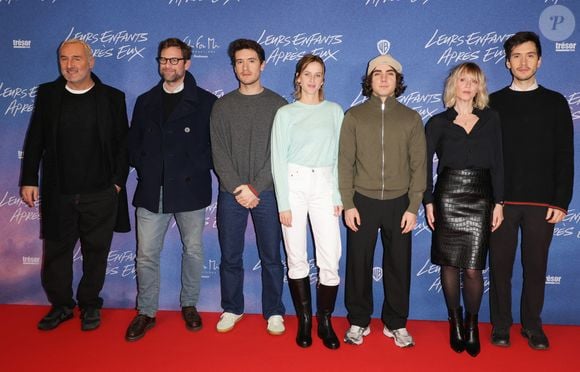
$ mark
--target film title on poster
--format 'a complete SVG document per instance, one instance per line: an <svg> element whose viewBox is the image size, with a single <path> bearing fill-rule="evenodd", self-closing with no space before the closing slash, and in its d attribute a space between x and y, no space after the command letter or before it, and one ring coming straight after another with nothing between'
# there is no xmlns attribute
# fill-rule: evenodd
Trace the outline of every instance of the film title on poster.
<svg viewBox="0 0 580 372"><path fill-rule="evenodd" d="M224 6L226 5L240 3L241 0L168 0L168 5L178 6L185 5L207 4L214 5L220 5Z"/></svg>
<svg viewBox="0 0 580 372"><path fill-rule="evenodd" d="M137 57L144 58L144 52L146 48L142 43L148 42L148 32L130 32L126 30L117 31L111 30L107 30L100 32L88 32L76 31L74 25L65 39L69 39L73 38L82 40L88 43L93 50L93 56L96 58L115 58L119 60L125 60L130 61Z"/></svg>
<svg viewBox="0 0 580 372"><path fill-rule="evenodd" d="M570 107L570 108L572 115L573 120L577 120L580 119L580 92L574 92L567 96L566 98Z"/></svg>
<svg viewBox="0 0 580 372"><path fill-rule="evenodd" d="M415 91L401 96L397 98L399 102L418 112L424 122L440 111L441 105L441 93L423 93L419 91ZM367 100L367 98L362 95L362 91L359 91L357 97L351 102L350 107L355 106Z"/></svg>
<svg viewBox="0 0 580 372"><path fill-rule="evenodd" d="M491 62L497 64L505 59L505 54L503 50L503 44L512 34L500 34L494 31L483 33L478 31L467 34L451 34L441 33L439 29L435 29L432 35L423 48L427 49L434 47L447 47L443 52L437 61L437 64L443 64L448 66L453 64L477 60L484 62Z"/></svg>
<svg viewBox="0 0 580 372"><path fill-rule="evenodd" d="M0 84L0 100L6 99L10 101L3 112L5 116L10 116L14 117L21 114L33 112L33 101L36 96L38 86L34 86L29 88L15 87L8 86L5 82L1 81Z"/></svg>
<svg viewBox="0 0 580 372"><path fill-rule="evenodd" d="M14 195L6 191L0 200L0 208L15 208L13 213L8 221L9 223L20 224L27 221L34 221L40 219L40 215L38 207L39 203L39 199L35 203L35 208L29 208L22 200L19 195Z"/></svg>
<svg viewBox="0 0 580 372"><path fill-rule="evenodd" d="M431 0L363 0L365 6L370 6L377 7L381 5L387 5L395 3L407 3L419 5L426 5Z"/></svg>
<svg viewBox="0 0 580 372"><path fill-rule="evenodd" d="M293 35L275 34L271 34L264 30L256 41L266 47L275 47L268 56L266 62L276 65L280 63L297 61L307 53L311 53L320 56L325 62L329 60L337 60L340 49L336 48L343 42L343 34L330 34L314 33L310 34L304 33L298 33Z"/></svg>

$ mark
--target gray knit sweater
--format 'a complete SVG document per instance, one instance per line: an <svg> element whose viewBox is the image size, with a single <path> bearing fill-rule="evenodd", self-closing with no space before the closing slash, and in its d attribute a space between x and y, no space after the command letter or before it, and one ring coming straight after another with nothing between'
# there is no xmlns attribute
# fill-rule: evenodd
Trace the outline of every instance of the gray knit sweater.
<svg viewBox="0 0 580 372"><path fill-rule="evenodd" d="M237 89L225 95L216 102L213 108L211 116L211 140L214 169L220 181L220 190L232 193L235 188L243 184L251 184L259 193L266 190L273 190L273 181L271 172L270 151L270 139L274 116L279 108L286 104L286 100L274 92L265 88L262 92L256 95L243 95Z"/></svg>

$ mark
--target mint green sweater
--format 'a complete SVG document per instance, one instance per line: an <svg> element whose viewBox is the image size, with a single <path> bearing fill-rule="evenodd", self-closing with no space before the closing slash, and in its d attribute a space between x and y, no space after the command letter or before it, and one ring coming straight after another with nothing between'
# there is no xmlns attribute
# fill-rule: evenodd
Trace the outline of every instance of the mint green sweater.
<svg viewBox="0 0 580 372"><path fill-rule="evenodd" d="M290 210L288 182L288 163L309 167L333 167L333 199L334 205L342 205L338 189L337 174L337 160L340 129L344 114L340 106L334 102L324 101L315 105L305 104L297 101L280 108L275 116L271 141L271 155L272 171L279 212Z"/></svg>

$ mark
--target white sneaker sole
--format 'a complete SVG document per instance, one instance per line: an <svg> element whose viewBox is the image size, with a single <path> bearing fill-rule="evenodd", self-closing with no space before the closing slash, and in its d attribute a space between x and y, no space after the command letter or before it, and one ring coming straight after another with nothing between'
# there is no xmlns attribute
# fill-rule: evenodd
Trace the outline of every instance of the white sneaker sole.
<svg viewBox="0 0 580 372"><path fill-rule="evenodd" d="M396 346L403 348L411 347L415 345L414 341L412 341L409 343L402 343L398 342L398 341L393 333L391 333L389 329L385 327L383 329L383 334L388 337L393 339Z"/></svg>
<svg viewBox="0 0 580 372"><path fill-rule="evenodd" d="M276 331L274 330L267 329L268 334L275 336L279 336L284 334L285 333L285 329Z"/></svg>
<svg viewBox="0 0 580 372"><path fill-rule="evenodd" d="M243 314L238 317L230 327L226 328L220 328L219 326L219 321L217 326L216 324L216 328L217 332L221 333L225 333L229 332L234 329L235 325L243 318Z"/></svg>
<svg viewBox="0 0 580 372"><path fill-rule="evenodd" d="M348 337L349 336L345 335L344 340L345 343L353 345L362 345L364 339L362 338L369 335L371 331L370 332L370 327L366 327L363 332L362 335L363 337L360 338L361 339L357 341Z"/></svg>

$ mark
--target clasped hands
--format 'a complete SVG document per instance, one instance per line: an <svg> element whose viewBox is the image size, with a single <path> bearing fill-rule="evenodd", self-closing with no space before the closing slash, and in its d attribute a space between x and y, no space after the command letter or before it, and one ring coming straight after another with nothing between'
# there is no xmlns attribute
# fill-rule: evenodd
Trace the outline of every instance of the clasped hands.
<svg viewBox="0 0 580 372"><path fill-rule="evenodd" d="M242 184L235 189L233 193L237 202L245 208L251 209L256 207L259 204L260 200L257 195L255 195L250 188L250 186L246 184Z"/></svg>

